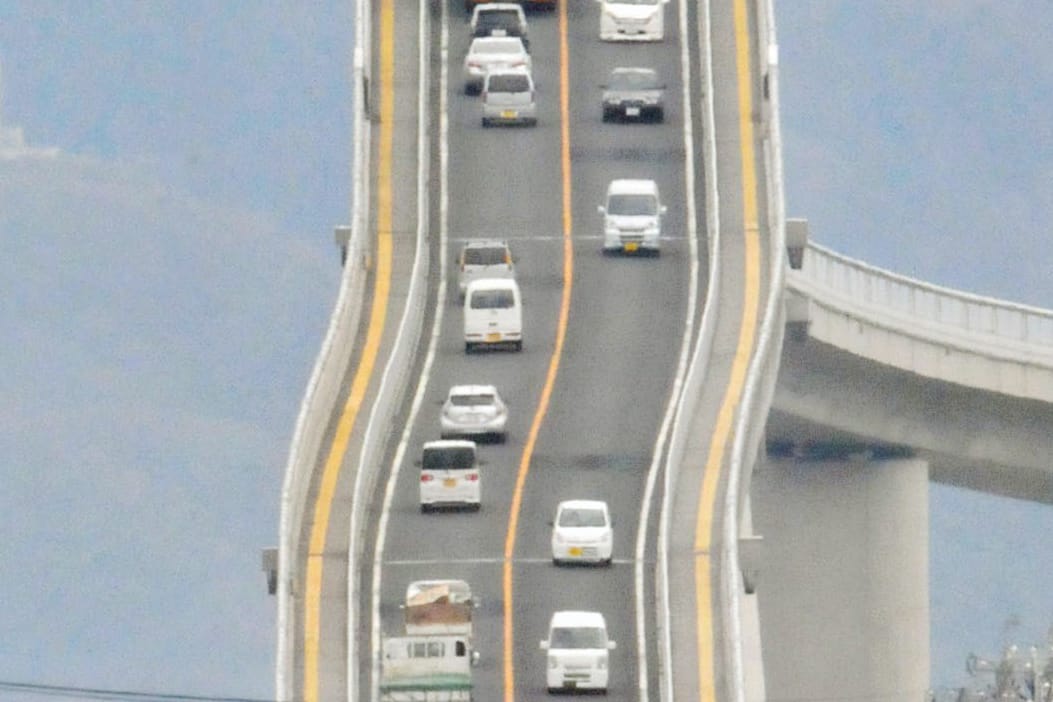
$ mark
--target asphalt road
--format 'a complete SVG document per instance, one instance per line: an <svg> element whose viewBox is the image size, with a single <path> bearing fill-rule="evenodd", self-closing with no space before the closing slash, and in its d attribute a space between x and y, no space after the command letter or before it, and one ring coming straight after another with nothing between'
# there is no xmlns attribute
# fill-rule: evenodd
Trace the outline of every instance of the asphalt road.
<svg viewBox="0 0 1053 702"><path fill-rule="evenodd" d="M447 279L453 281L452 262L464 239L498 237L511 242L524 299L524 351L464 354L460 308L454 293L445 298L434 359L394 486L382 552L380 619L385 634L401 633L399 605L408 582L424 578L465 578L483 603L475 618L476 644L483 657L475 672L475 699L502 699L507 671L503 663L504 594L502 570L516 479L553 355L564 286L572 285L566 340L547 411L540 426L523 487L513 558L512 603L514 689L516 700L545 699L545 657L538 647L551 613L561 608L602 611L618 647L611 655L610 699L636 699L638 677L632 560L646 478L673 382L686 325L691 257L687 239L679 32L675 2L666 7L666 40L657 44L602 44L598 38L598 4L587 2L568 4L569 72L570 208L573 242L572 279L564 279L560 90L559 13L530 13L532 49L540 112L537 128L481 128L479 98L463 95L459 65L470 41L464 14L454 3L449 24L449 176ZM423 442L438 438L438 407L450 385L467 382L495 383L510 407L509 441L504 445L483 445L483 505L480 512L419 513L416 461ZM597 207L611 177L655 178L667 207L662 255L656 259L602 256ZM549 560L550 519L559 500L574 497L605 499L615 520L614 565L610 568L555 568ZM603 124L600 119L599 86L614 65L655 66L668 82L665 124ZM443 24L436 22L434 42L438 46ZM442 283L436 276L432 304ZM432 229L438 247L439 226Z"/></svg>

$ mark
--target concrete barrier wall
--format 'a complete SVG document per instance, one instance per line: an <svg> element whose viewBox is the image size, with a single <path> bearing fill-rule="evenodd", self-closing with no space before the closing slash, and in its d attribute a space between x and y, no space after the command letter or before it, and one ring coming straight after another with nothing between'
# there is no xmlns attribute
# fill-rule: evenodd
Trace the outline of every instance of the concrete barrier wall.
<svg viewBox="0 0 1053 702"><path fill-rule="evenodd" d="M815 244L809 244L805 251L803 268L788 275L788 290L808 300L809 334L818 340L872 360L937 379L1023 398L1053 401L1053 315L1051 311L965 293L898 275L847 257Z"/></svg>
<svg viewBox="0 0 1053 702"><path fill-rule="evenodd" d="M342 380L347 371L361 313L370 252L369 165L370 124L367 93L371 65L369 0L359 0L355 17L351 80L353 100L351 230L339 292L326 334L301 404L289 451L280 501L277 595L276 699L283 702L293 700L295 637L297 628L294 586L300 575L296 570L298 566L297 541L302 530L308 492L315 467L319 462L329 421L337 407Z"/></svg>

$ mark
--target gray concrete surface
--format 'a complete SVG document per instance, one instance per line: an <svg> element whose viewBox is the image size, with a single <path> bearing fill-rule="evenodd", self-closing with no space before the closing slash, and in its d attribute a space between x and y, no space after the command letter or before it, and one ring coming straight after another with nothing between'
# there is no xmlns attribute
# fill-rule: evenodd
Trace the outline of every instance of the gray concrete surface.
<svg viewBox="0 0 1053 702"><path fill-rule="evenodd" d="M928 531L928 476L925 462L917 460L869 461L802 461L792 460L763 460L755 470L753 484L754 525L765 541L758 588L768 701L784 700L920 700L929 684Z"/></svg>

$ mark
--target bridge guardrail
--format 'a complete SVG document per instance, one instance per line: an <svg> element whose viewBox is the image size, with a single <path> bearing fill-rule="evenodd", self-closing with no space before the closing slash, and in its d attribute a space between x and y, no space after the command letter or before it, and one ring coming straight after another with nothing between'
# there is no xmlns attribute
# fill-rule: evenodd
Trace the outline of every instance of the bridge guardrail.
<svg viewBox="0 0 1053 702"><path fill-rule="evenodd" d="M786 261L785 219L778 93L779 84L776 27L772 0L756 0L758 24L758 65L763 83L762 129L766 128L763 154L767 178L769 250L769 290L761 321L757 344L751 359L741 401L736 411L734 437L730 461L727 491L725 495L720 577L725 618L729 634L725 640L730 698L736 702L746 702L747 676L763 675L763 671L748 670L744 655L744 636L742 630L742 596L745 591L739 553L740 530L748 512L751 476L775 388L785 327L785 311L783 302Z"/></svg>
<svg viewBox="0 0 1053 702"><path fill-rule="evenodd" d="M351 218L351 230L340 287L328 328L303 398L291 441L281 492L278 559L276 637L276 699L283 702L295 699L293 685L296 615L294 584L297 578L296 541L302 531L307 496L314 468L319 460L329 420L336 406L359 322L370 254L368 235L370 209L368 170L370 134L369 106L367 96L371 62L368 0L359 0L355 17L355 43L352 56L353 147Z"/></svg>
<svg viewBox="0 0 1053 702"><path fill-rule="evenodd" d="M669 444L656 545L657 565L655 576L656 610L656 630L658 641L660 699L664 702L674 702L670 620L668 560L669 523L672 506L671 500L684 454L691 420L697 407L702 385L706 378L717 319L716 311L708 303L703 311L698 338L684 382ZM703 169L706 192L706 224L709 267L706 300L718 300L720 295L720 221L716 169L715 121L712 101L713 89L711 44L699 37L703 61L702 72ZM704 16L704 24L708 32L710 3L706 0L697 8ZM679 0L680 22L687 27L687 0ZM684 86L689 96L691 86Z"/></svg>
<svg viewBox="0 0 1053 702"><path fill-rule="evenodd" d="M834 331L819 328L818 337L861 355L925 375L984 389L1041 400L1053 400L1053 311L963 292L903 276L851 258L814 243L808 243L802 270L789 272L788 289L811 300L811 304L830 313L832 319L853 320L855 334L833 337ZM823 319L814 314L813 329Z"/></svg>

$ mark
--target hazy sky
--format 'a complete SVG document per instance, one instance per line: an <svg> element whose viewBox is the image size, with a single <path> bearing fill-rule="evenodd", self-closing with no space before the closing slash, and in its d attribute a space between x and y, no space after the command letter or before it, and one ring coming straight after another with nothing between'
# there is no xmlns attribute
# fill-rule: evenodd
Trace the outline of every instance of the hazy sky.
<svg viewBox="0 0 1053 702"><path fill-rule="evenodd" d="M276 543L279 490L295 415L335 297L339 272L330 228L347 220L350 160L348 67L351 1L219 2L212 0L14 0L0 4L3 126L22 126L29 145L59 149L53 158L0 159L4 347L0 351L0 449L7 458L0 508L4 558L0 562L0 679L192 694L267 697L273 695L274 607L259 569L259 549ZM1053 90L1053 3L967 0L786 0L778 2L788 214L808 217L815 240L876 264L956 287L1053 308L1053 253L1047 243L1053 208ZM1038 643L1053 618L1049 594L1051 509L933 488L933 680L957 683L968 650L997 654L1008 618L1019 618L1012 637Z"/></svg>
<svg viewBox="0 0 1053 702"><path fill-rule="evenodd" d="M274 599L267 596L258 551L277 542L278 499L291 430L337 291L339 268L331 227L347 221L350 165L348 64L351 9L349 2L79 1L0 2L0 59L3 71L3 124L21 126L29 145L58 147L55 158L0 159L0 281L4 281L0 448L6 459L0 513L4 546L0 563L0 680L210 695L273 697Z"/></svg>

